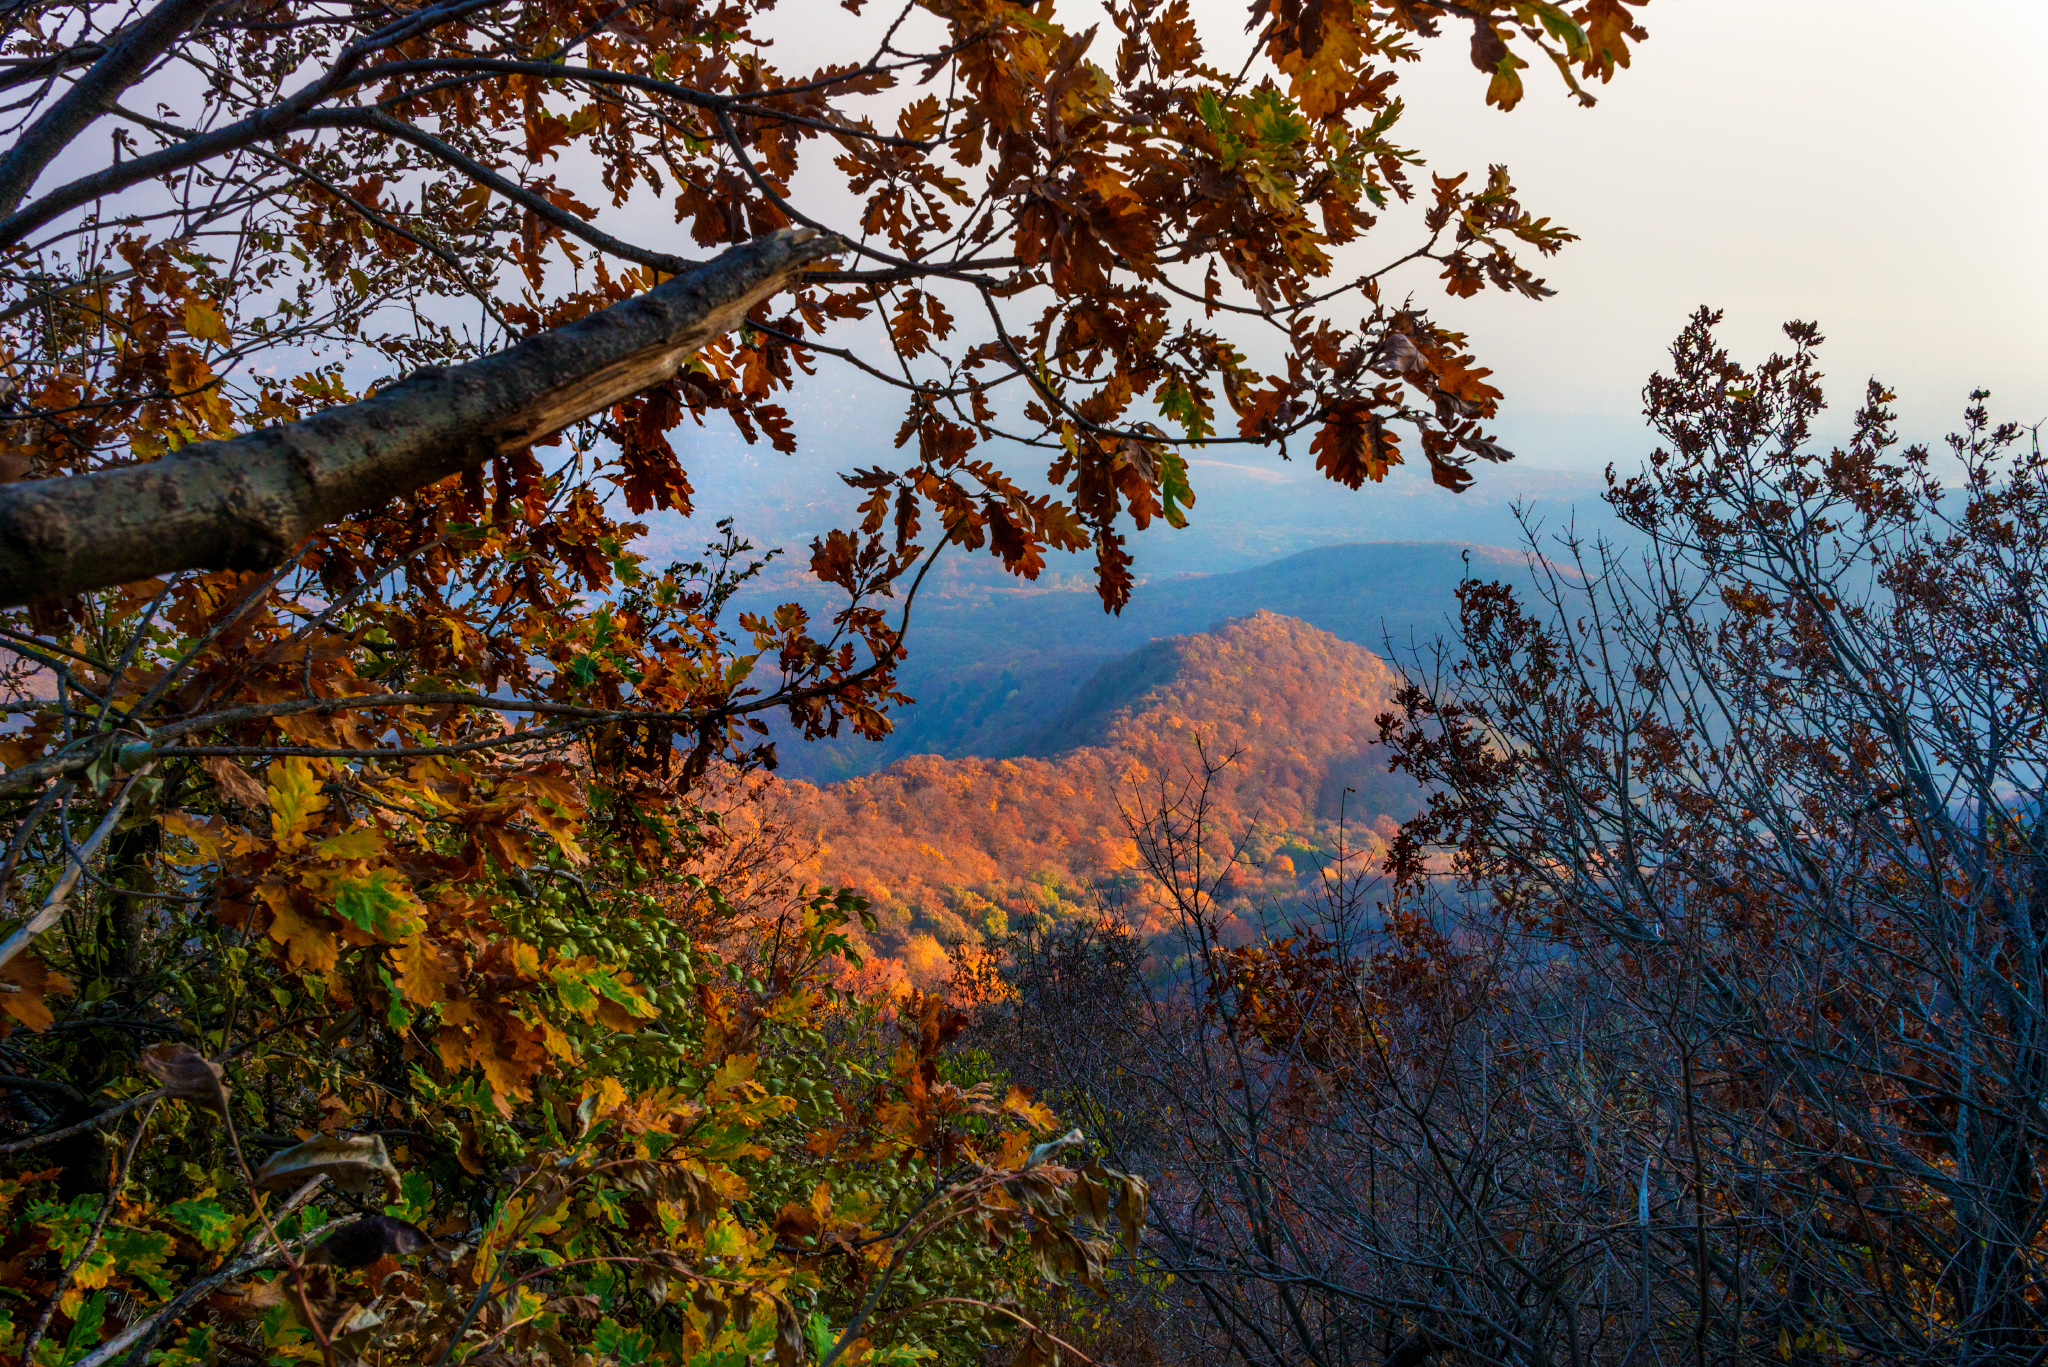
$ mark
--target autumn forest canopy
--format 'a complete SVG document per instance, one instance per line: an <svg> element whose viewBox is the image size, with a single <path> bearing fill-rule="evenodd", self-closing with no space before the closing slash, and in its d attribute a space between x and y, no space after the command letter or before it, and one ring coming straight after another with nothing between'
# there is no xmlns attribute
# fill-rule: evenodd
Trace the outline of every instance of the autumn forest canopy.
<svg viewBox="0 0 2048 1367"><path fill-rule="evenodd" d="M1830 413L1817 325L1789 323L1778 355L1737 361L1700 309L1642 393L1656 448L1605 485L1627 544L1539 535L1524 549L1356 546L1236 587L1196 580L1155 640L1111 651L1038 609L951 619L938 690L907 687L935 566L974 562L1029 587L1057 554L1084 556L1100 613L1147 612L1133 547L1202 517L1201 459L1300 460L1356 501L1408 465L1452 500L1500 464L1503 395L1460 318L1478 295L1544 300L1543 260L1577 240L1499 165L1442 164L1402 82L1442 68L1476 106L1597 105L1643 50L1647 0L1037 0L428 0L17 0L0 23L0 1367L235 1364L777 1367L1853 1363L2037 1367L2048 1355L2048 754L2048 485L2037 438L1974 395L1945 446L1902 441L1883 385ZM891 445L845 452L854 515L797 552L805 592L779 602L784 547L698 503L691 478L726 433L777 454L833 439L801 419L821 385L900 414ZM798 763L895 736L944 748L859 773ZM690 557L655 555L655 521L691 529Z"/></svg>

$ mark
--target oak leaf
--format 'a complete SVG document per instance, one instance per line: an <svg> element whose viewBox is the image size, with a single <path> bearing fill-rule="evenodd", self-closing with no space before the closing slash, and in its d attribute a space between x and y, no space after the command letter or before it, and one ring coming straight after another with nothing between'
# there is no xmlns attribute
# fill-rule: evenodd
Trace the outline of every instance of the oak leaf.
<svg viewBox="0 0 2048 1367"><path fill-rule="evenodd" d="M266 883L257 889L257 894L272 911L273 919L268 931L269 937L285 948L288 960L293 966L324 975L336 966L341 942L335 931L310 919L300 908L300 896L294 889L273 883Z"/></svg>
<svg viewBox="0 0 2048 1367"><path fill-rule="evenodd" d="M420 905L403 875L392 868L373 870L359 877L343 879L334 884L334 913L376 940L386 943L399 943L417 936L423 928Z"/></svg>
<svg viewBox="0 0 2048 1367"><path fill-rule="evenodd" d="M328 805L328 799L321 791L321 780L308 758L291 756L271 763L267 796L272 812L273 838L280 848L289 852L305 845L307 831L313 821Z"/></svg>
<svg viewBox="0 0 2048 1367"><path fill-rule="evenodd" d="M50 970L42 960L33 954L23 953L0 969L0 981L16 990L0 992L0 1010L30 1030L40 1032L49 1028L55 1019L45 999L50 995L73 995L76 986L65 975Z"/></svg>
<svg viewBox="0 0 2048 1367"><path fill-rule="evenodd" d="M181 1042L162 1042L141 1050L138 1065L159 1083L170 1096L199 1104L218 1112L224 1111L225 1089L222 1066L208 1060L192 1045Z"/></svg>
<svg viewBox="0 0 2048 1367"><path fill-rule="evenodd" d="M459 979L459 972L442 949L423 934L415 934L395 945L390 952L400 991L406 1001L416 1006L432 1006L447 1001Z"/></svg>

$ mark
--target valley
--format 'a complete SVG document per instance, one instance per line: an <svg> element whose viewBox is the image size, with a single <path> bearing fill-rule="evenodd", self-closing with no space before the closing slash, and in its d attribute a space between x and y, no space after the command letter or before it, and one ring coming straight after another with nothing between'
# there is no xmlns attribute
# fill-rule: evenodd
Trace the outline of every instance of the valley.
<svg viewBox="0 0 2048 1367"><path fill-rule="evenodd" d="M1287 616L1366 651L1405 650L1445 634L1456 608L1455 589L1462 577L1521 579L1525 563L1522 551L1468 543L1380 541L1318 547L1246 570L1155 579L1143 586L1120 616L1107 615L1090 587L1017 587L980 576L957 562L920 596L913 619L902 687L918 701L895 716L896 730L880 744L852 738L780 746L783 776L821 784L872 773L911 756L1045 759L1081 742L1076 719L1108 701L1104 692L1136 682L1119 664L1161 638L1205 632L1227 620L1265 611Z"/></svg>

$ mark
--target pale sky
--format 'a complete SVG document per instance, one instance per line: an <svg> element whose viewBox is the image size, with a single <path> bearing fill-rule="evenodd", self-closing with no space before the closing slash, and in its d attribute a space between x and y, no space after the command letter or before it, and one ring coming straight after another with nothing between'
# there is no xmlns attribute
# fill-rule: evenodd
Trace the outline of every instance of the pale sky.
<svg viewBox="0 0 2048 1367"><path fill-rule="evenodd" d="M1541 266L1558 296L1538 303L1492 294L1468 302L1445 299L1427 268L1396 278L1448 324L1468 330L1508 395L1504 431L1532 463L1593 469L1640 447L1639 388L1693 308L1705 302L1727 310L1726 336L1741 356L1762 359L1787 318L1819 320L1830 342L1823 357L1850 405L1874 372L1897 388L1905 426L1929 438L1945 432L1973 386L1991 387L1998 412L2030 423L2048 417L2048 258L2035 246L2048 202L2048 137L2037 55L2048 48L2048 4L2030 0L1655 0L1640 12L1651 37L1591 110L1579 107L1544 66L1525 72L1529 96L1511 113L1483 105L1484 78L1467 63L1465 26L1450 23L1398 85L1409 111L1394 135L1444 173L1507 164L1528 208L1577 231L1583 239ZM868 26L805 0L772 54L787 70L853 55L846 43ZM1212 59L1233 65L1245 42L1241 0L1195 0ZM1395 213L1340 261L1339 271L1376 267L1420 240ZM1072 28L1089 23L1088 0L1061 0L1060 17ZM659 204L628 212L644 236ZM1108 60L1111 37L1101 36L1090 57ZM848 381L848 409L867 406Z"/></svg>
<svg viewBox="0 0 2048 1367"><path fill-rule="evenodd" d="M1899 391L1902 425L1915 439L1940 437L1976 385L1992 389L1995 413L2030 423L2048 418L2048 260L2041 248L2048 201L2048 129L2039 54L2048 47L2048 5L2032 0L1655 0L1642 13L1652 38L1590 111L1559 98L1554 82L1530 80L1531 97L1510 114L1480 106L1476 72L1438 61L1407 80L1410 138L1432 149L1440 167L1508 163L1529 207L1569 225L1583 237L1547 265L1557 297L1535 304L1495 297L1442 312L1466 322L1509 397L1508 429L1531 463L1585 468L1634 450L1640 386L1692 308L1705 302L1726 310L1725 336L1743 359L1759 359L1781 339L1776 327L1787 318L1817 319L1830 341L1823 353L1837 407L1850 408L1873 372Z"/></svg>

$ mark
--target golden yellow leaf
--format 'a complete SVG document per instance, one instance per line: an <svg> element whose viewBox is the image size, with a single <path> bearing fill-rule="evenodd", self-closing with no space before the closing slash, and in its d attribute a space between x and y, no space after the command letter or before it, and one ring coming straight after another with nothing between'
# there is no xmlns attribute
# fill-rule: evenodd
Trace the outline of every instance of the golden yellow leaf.
<svg viewBox="0 0 2048 1367"><path fill-rule="evenodd" d="M604 1077L597 1080L594 1085L586 1083L583 1094L587 1097L595 1096L593 1111L594 1116L604 1116L625 1103L627 1096L625 1088L615 1077Z"/></svg>
<svg viewBox="0 0 2048 1367"><path fill-rule="evenodd" d="M199 857L191 862L169 855L170 862L182 864L212 862L218 858L222 844L222 832L219 825L208 819L196 818L183 811L171 811L161 816L160 825L165 832L186 838L197 847Z"/></svg>
<svg viewBox="0 0 2048 1367"><path fill-rule="evenodd" d="M183 311L184 328L188 335L198 339L226 344L230 341L230 334L220 314L212 302L199 295L186 298Z"/></svg>
<svg viewBox="0 0 2048 1367"><path fill-rule="evenodd" d="M1009 1088L1003 1104L1004 1110L1037 1128L1050 1128L1057 1120L1050 1108L1033 1100L1031 1094L1023 1088L1014 1085Z"/></svg>
<svg viewBox="0 0 2048 1367"><path fill-rule="evenodd" d="M391 953L400 990L407 1001L418 1006L436 1005L446 1001L458 974L439 949L422 935L416 935L393 947Z"/></svg>
<svg viewBox="0 0 2048 1367"><path fill-rule="evenodd" d="M315 852L326 858L338 860L373 858L385 852L388 843L383 833L372 827L363 826L321 841L314 846Z"/></svg>
<svg viewBox="0 0 2048 1367"><path fill-rule="evenodd" d="M272 811L273 837L281 849L288 851L296 850L305 844L307 829L318 814L328 806L328 799L320 790L322 782L311 761L298 755L272 762L269 772L268 798Z"/></svg>
<svg viewBox="0 0 2048 1367"><path fill-rule="evenodd" d="M292 889L274 884L267 884L258 888L258 894L272 910L274 918L268 932L271 938L285 947L289 961L294 966L321 974L329 973L336 965L340 941L337 933L307 919L297 906Z"/></svg>

